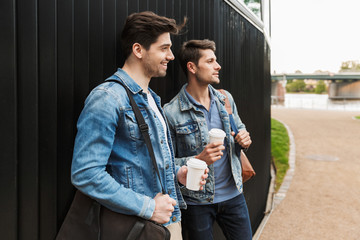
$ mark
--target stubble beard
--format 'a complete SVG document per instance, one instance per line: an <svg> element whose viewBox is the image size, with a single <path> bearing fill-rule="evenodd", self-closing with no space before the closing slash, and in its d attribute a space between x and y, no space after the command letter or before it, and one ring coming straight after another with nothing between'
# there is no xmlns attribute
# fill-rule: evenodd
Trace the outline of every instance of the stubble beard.
<svg viewBox="0 0 360 240"><path fill-rule="evenodd" d="M212 77L208 79L201 78L201 77L197 75L196 78L199 83L206 84L218 84L220 83L220 79L218 78Z"/></svg>
<svg viewBox="0 0 360 240"><path fill-rule="evenodd" d="M144 65L144 67L145 75L151 78L152 77L162 77L166 76L166 71L162 71L152 64L148 62L147 61Z"/></svg>
<svg viewBox="0 0 360 240"><path fill-rule="evenodd" d="M153 63L155 62L150 61L149 57L147 55L145 59L144 57L144 67L145 75L150 78L155 77L162 77L166 76L166 71L161 71L158 67L160 63L158 64Z"/></svg>

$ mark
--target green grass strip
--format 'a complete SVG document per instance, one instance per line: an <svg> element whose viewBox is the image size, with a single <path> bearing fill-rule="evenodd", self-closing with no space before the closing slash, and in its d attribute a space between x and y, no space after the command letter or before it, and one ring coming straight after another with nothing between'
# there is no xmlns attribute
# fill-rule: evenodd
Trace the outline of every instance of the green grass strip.
<svg viewBox="0 0 360 240"><path fill-rule="evenodd" d="M360 116L355 116L356 119L360 119Z"/></svg>
<svg viewBox="0 0 360 240"><path fill-rule="evenodd" d="M272 118L271 121L271 152L272 158L275 164L276 170L275 192L278 191L282 183L287 170L289 167L288 161L289 151L289 139L286 128L278 121Z"/></svg>

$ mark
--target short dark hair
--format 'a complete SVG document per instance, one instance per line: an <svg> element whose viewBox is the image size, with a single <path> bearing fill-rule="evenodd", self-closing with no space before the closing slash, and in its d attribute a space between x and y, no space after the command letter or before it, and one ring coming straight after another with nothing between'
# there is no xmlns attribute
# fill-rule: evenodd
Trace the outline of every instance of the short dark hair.
<svg viewBox="0 0 360 240"><path fill-rule="evenodd" d="M184 42L180 50L178 55L181 67L187 76L187 64L188 62L192 62L196 64L197 65L200 58L201 58L201 54L199 50L203 50L210 49L214 52L216 51L216 45L214 41L207 39L203 39L205 40L190 40L186 42Z"/></svg>
<svg viewBox="0 0 360 240"><path fill-rule="evenodd" d="M157 41L158 37L162 34L167 32L175 35L179 34L180 30L185 26L186 22L186 18L184 18L184 23L180 25L177 25L175 20L162 16L160 16L150 11L144 11L146 12L134 13L127 17L121 36L122 48L125 59L130 55L132 51L132 47L134 43L140 43L147 51L150 47L150 45Z"/></svg>

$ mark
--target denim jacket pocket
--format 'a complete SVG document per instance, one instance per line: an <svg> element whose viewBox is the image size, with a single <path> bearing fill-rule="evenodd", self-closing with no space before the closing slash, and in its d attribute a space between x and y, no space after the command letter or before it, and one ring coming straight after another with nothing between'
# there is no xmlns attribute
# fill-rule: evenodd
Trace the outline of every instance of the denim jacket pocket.
<svg viewBox="0 0 360 240"><path fill-rule="evenodd" d="M178 151L183 153L187 155L192 154L195 150L201 146L200 130L197 123L195 122L191 122L183 125L176 126L177 143Z"/></svg>
<svg viewBox="0 0 360 240"><path fill-rule="evenodd" d="M131 138L134 140L138 140L143 139L142 135L137 123L134 112L131 110L127 110L129 111L125 111L126 123L126 124L128 128L130 138ZM148 115L145 109L140 109L144 119L145 119L145 122L148 122ZM149 134L150 135L151 135L150 131Z"/></svg>

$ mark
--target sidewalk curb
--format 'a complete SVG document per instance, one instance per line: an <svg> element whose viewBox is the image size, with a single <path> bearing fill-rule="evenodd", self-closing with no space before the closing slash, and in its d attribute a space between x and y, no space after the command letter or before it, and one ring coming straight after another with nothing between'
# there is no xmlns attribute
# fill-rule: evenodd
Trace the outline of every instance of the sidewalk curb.
<svg viewBox="0 0 360 240"><path fill-rule="evenodd" d="M274 187L275 175L271 165L271 182L269 188L268 199L272 202L269 204L268 202L265 211L265 215L253 237L253 240L258 240L260 237L272 213L275 209L281 202L286 196L286 194L289 188L295 172L296 149L295 140L292 132L290 128L283 122L275 118L273 118L283 124L286 129L288 133L289 139L289 168L287 171L282 184L280 188L276 194L274 192Z"/></svg>

